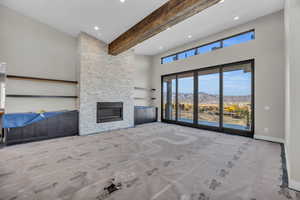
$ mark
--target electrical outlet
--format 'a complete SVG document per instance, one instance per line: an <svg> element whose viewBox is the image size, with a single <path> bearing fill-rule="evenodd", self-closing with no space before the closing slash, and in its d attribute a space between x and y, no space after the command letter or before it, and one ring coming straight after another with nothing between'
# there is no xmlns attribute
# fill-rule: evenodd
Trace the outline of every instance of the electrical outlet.
<svg viewBox="0 0 300 200"><path fill-rule="evenodd" d="M264 128L264 132L267 133L269 132L269 128Z"/></svg>
<svg viewBox="0 0 300 200"><path fill-rule="evenodd" d="M270 109L270 106L266 106L263 108L267 111L271 110Z"/></svg>

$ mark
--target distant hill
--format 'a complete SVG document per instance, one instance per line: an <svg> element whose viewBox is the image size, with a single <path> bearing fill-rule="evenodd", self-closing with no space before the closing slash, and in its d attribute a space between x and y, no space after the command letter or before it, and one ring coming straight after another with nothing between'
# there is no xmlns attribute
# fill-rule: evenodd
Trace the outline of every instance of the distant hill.
<svg viewBox="0 0 300 200"><path fill-rule="evenodd" d="M201 92L200 94L199 92L199 102L204 103L218 103L219 101L219 96L215 95L213 95ZM239 103L240 102L250 102L251 100L251 96L249 95L245 95L247 96L225 96L224 99L225 102ZM193 103L193 94L181 93L179 93L178 97L180 100L181 101L188 103Z"/></svg>

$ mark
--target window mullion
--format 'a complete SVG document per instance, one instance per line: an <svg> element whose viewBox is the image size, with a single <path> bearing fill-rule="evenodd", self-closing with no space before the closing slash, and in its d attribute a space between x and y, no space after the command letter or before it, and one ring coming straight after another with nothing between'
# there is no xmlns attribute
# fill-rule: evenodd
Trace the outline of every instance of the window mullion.
<svg viewBox="0 0 300 200"><path fill-rule="evenodd" d="M219 107L220 111L219 112L220 128L222 131L223 127L223 110L224 112L223 105L224 105L223 102L224 98L223 97L223 67L220 67L220 69L219 74L220 72L219 79L220 88Z"/></svg>
<svg viewBox="0 0 300 200"><path fill-rule="evenodd" d="M199 107L198 100L199 98L197 97L199 96L198 93L198 73L196 70L194 73L194 102L193 100L194 106L194 115L193 113L194 117L193 115L194 120L194 124L198 124L198 105Z"/></svg>

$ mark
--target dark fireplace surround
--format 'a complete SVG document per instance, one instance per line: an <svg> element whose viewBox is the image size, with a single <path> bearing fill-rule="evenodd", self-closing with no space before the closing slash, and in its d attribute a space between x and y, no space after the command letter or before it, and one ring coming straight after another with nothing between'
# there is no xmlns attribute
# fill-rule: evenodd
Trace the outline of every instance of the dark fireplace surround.
<svg viewBox="0 0 300 200"><path fill-rule="evenodd" d="M104 123L111 122L122 121L123 119L123 102L98 102L97 105L97 123Z"/></svg>

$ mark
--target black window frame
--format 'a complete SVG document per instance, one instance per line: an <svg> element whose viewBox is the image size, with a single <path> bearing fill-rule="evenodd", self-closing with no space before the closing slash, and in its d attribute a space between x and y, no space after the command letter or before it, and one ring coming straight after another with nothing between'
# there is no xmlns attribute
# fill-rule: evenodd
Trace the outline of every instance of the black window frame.
<svg viewBox="0 0 300 200"><path fill-rule="evenodd" d="M201 129L219 132L234 135L238 135L253 138L255 129L255 59L247 60L219 65L210 67L200 68L192 70L175 73L163 75L161 77L161 122L166 123L174 124ZM222 126L223 120L223 80L223 68L233 65L237 65L240 64L251 64L251 85L252 89L251 90L251 130L247 131L243 130L227 128ZM220 69L220 109L221 113L220 114L220 123L221 123L219 127L208 126L202 125L197 123L198 117L198 106L195 106L199 104L197 92L198 93L198 71L212 70L211 69ZM177 110L178 104L178 75L186 73L194 73L194 103L194 123L187 123L178 121L178 114ZM162 91L164 78L169 76L176 76L176 113L175 120L170 120L164 119L163 114L163 89Z"/></svg>
<svg viewBox="0 0 300 200"><path fill-rule="evenodd" d="M220 49L224 48L223 47L223 40L221 41L217 41L204 45L201 46L197 48L197 55L202 54L203 54L213 51ZM219 43L220 45L221 46L214 49L212 47L212 50L204 53L200 53L199 50L200 49L203 47L205 47L216 43Z"/></svg>
<svg viewBox="0 0 300 200"><path fill-rule="evenodd" d="M178 54L175 54L161 58L161 63L163 63L163 60L170 57L174 57L173 61L167 62L168 63L170 63L178 60ZM165 64L166 64L167 63L165 63Z"/></svg>
<svg viewBox="0 0 300 200"><path fill-rule="evenodd" d="M161 64L168 64L163 62L163 60L166 58L175 56L175 59L172 61L167 63L170 63L179 60L178 57L178 55L192 50L195 50L195 55L198 55L202 53L199 53L198 49L202 47L210 45L215 43L220 42L221 46L221 47L214 50L213 51L224 48L223 41L232 38L239 36L244 34L253 32L254 34L254 36L252 40L255 40L256 38L256 34L255 29L252 29L250 30L227 37L211 42L207 43L204 44L199 46L184 50L170 55L162 57L161 60ZM179 59L182 60L184 59ZM192 57L191 55L190 57Z"/></svg>

